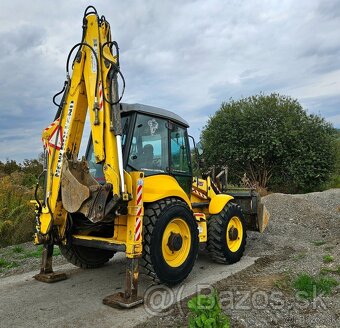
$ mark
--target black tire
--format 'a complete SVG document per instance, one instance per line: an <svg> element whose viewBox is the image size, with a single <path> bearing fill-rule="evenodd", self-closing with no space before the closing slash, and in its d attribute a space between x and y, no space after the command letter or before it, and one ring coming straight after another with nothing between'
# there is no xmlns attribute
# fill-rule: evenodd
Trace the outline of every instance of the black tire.
<svg viewBox="0 0 340 328"><path fill-rule="evenodd" d="M219 214L211 215L208 219L208 224L207 226L208 232L207 249L211 257L215 262L222 263L227 263L231 264L239 261L243 255L245 249L246 241L246 227L243 214L241 209L239 205L232 203L227 203L223 209ZM227 241L227 228L230 221L233 217L237 217L240 221L242 225L242 235L236 238L242 238L240 245L237 250L233 251L229 248Z"/></svg>
<svg viewBox="0 0 340 328"><path fill-rule="evenodd" d="M179 283L187 277L191 271L197 258L199 241L197 223L190 209L186 203L179 199L175 198L168 198L152 203L146 206L143 222L143 254L141 264L144 272L153 278L169 285L174 285ZM176 267L169 265L165 260L162 249L162 241L165 230L169 223L176 219L180 219L184 221L191 237L189 242L190 246L189 252L183 263Z"/></svg>
<svg viewBox="0 0 340 328"><path fill-rule="evenodd" d="M106 250L76 245L70 244L64 245L59 245L62 255L71 263L81 268L85 269L89 269L101 267L113 257L114 253L113 251Z"/></svg>

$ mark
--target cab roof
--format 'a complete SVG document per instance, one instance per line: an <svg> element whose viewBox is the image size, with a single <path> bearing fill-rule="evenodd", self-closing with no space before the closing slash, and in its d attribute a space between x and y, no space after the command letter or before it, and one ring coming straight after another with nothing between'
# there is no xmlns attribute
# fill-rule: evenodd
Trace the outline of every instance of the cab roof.
<svg viewBox="0 0 340 328"><path fill-rule="evenodd" d="M187 121L182 118L178 115L170 111L156 107L141 104L135 103L136 104L131 104L121 103L121 105L122 113L135 112L146 114L163 118L169 119L174 122L178 123L183 126L188 127L189 127L189 125Z"/></svg>

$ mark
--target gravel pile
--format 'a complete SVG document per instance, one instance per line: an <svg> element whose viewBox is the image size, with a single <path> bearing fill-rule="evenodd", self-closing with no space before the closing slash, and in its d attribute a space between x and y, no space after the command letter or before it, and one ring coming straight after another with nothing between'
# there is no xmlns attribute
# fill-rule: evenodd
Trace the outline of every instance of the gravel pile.
<svg viewBox="0 0 340 328"><path fill-rule="evenodd" d="M340 286L336 287L330 296L324 296L317 298L315 302L303 302L298 299L292 285L293 280L300 274L306 273L312 276L320 277L320 272L323 268L335 270L340 266L340 189L332 189L327 191L298 195L272 194L262 198L271 215L268 228L263 234L249 233L248 246L245 252L250 256L257 256L261 257L255 266L246 270L240 277L235 277L231 280L222 282L217 286L219 290L225 290L239 284L238 290L250 292L250 296L263 291L269 297L269 301L263 308L251 306L247 311L237 309L226 311L231 317L235 327L340 327ZM283 293L284 296L277 297L285 304L276 306L270 299L274 292ZM336 278L340 283L340 274L328 274L327 277ZM324 263L324 256L332 256L333 262Z"/></svg>

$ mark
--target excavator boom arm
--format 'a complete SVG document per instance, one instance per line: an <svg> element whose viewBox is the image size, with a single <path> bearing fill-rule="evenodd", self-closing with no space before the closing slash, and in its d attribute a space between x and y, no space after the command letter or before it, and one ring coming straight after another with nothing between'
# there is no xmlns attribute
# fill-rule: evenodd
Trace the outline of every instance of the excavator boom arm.
<svg viewBox="0 0 340 328"><path fill-rule="evenodd" d="M128 200L124 179L121 138L121 122L120 115L117 76L120 72L119 68L118 45L111 40L110 26L104 17L99 18L96 12L85 12L83 23L83 36L81 41L72 48L67 61L67 81L62 103L56 119L50 126L43 131L42 138L45 146L47 158L47 170L42 215L49 216L49 219L41 217L43 233L47 233L58 216L63 218L69 212L79 211L90 217L94 222L99 220L122 199ZM77 157L79 152L87 111L89 111L90 122L95 159L97 163L103 163L103 168L106 184L102 187L91 177L86 163L77 161ZM73 70L70 77L69 69L71 56L74 51L77 51L72 66ZM101 207L114 193L109 208L105 210ZM94 209L96 199L100 200L100 211ZM117 54L113 56L112 49L115 45Z"/></svg>

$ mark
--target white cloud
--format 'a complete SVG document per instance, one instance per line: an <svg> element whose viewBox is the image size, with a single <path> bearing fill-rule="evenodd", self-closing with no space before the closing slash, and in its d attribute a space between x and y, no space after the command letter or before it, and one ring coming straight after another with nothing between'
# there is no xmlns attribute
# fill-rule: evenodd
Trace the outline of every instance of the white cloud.
<svg viewBox="0 0 340 328"><path fill-rule="evenodd" d="M328 117L328 119L331 123L332 121L334 125L340 126L340 114L339 114L332 116Z"/></svg>
<svg viewBox="0 0 340 328"><path fill-rule="evenodd" d="M330 1L289 1L259 0L250 2L213 0L183 1L123 1L113 3L107 0L95 0L94 4L100 15L104 14L111 25L113 39L119 42L121 53L121 67L126 79L127 85L124 101L144 103L176 111L192 125L190 132L197 137L207 118L219 108L221 102L233 97L248 96L262 91L266 93L278 92L293 96L309 106L309 111L319 113L339 127L338 115L333 113L340 107L339 71L340 37L340 3ZM51 98L62 86L65 75L65 65L68 52L73 45L80 41L83 12L87 5L87 1L36 1L2 0L0 35L3 40L0 59L0 136L18 128L29 126L34 127L26 137L39 144L41 130L52 121L54 114ZM22 160L30 151L28 146L20 148L20 143L8 141L7 145L13 158ZM8 152L0 148L0 159L6 157ZM31 155L36 155L32 148Z"/></svg>
<svg viewBox="0 0 340 328"><path fill-rule="evenodd" d="M300 86L296 88L291 89L287 88L288 93L295 97L304 98L312 98L326 96L340 95L340 69L325 74L321 74L313 77L306 81L305 85Z"/></svg>

